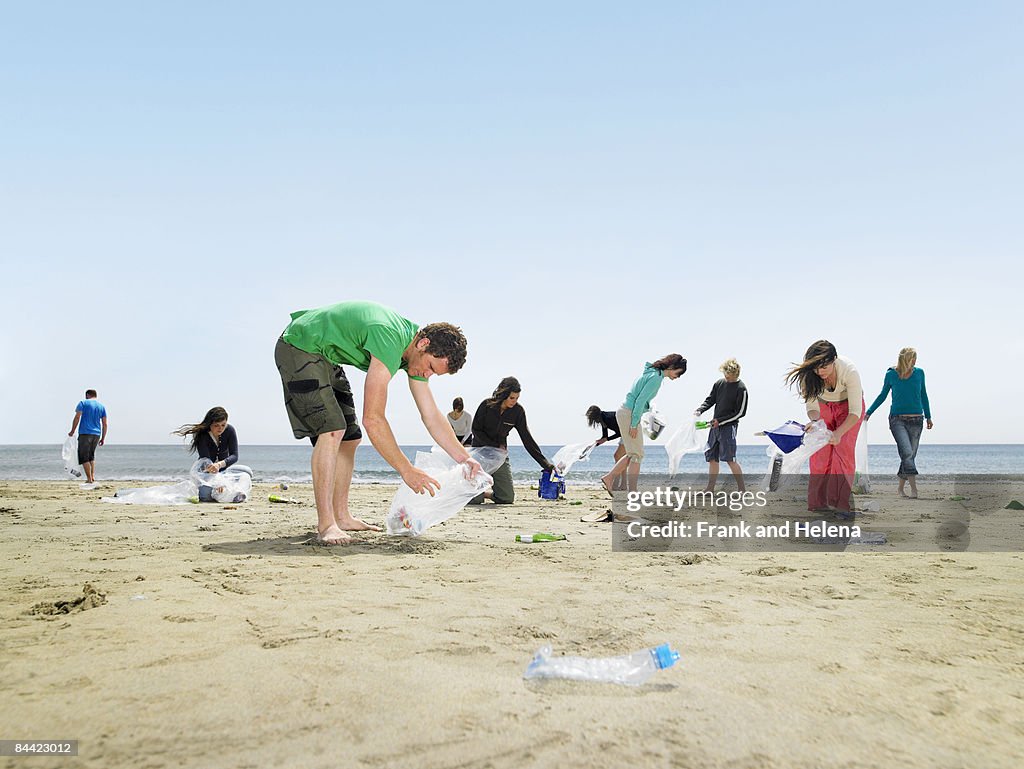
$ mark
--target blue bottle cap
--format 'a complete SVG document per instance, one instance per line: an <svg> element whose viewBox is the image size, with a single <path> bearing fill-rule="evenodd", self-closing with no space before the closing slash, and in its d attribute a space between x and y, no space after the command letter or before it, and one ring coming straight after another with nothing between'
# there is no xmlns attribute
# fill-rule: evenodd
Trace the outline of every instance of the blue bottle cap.
<svg viewBox="0 0 1024 769"><path fill-rule="evenodd" d="M680 659L680 652L672 651L669 644L662 644L652 649L653 654L657 665L659 669L666 669L671 667Z"/></svg>

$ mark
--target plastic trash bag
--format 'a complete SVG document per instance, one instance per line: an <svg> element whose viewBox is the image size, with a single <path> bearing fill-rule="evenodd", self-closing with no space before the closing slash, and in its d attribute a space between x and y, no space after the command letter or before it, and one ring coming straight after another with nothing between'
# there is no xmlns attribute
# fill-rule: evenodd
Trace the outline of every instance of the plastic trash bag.
<svg viewBox="0 0 1024 769"><path fill-rule="evenodd" d="M564 476L576 462L588 461L591 453L597 445L596 441L594 442L570 444L563 447L557 451L552 460L558 475Z"/></svg>
<svg viewBox="0 0 1024 769"><path fill-rule="evenodd" d="M178 505L208 501L215 501L228 504L246 501L251 494L251 478L252 470L246 466L236 465L223 472L210 474L201 471L211 462L206 458L196 461L192 466L188 479L172 484L134 489L122 489L117 491L113 497L104 497L103 501L122 504L157 505ZM209 498L204 500L204 489L208 490Z"/></svg>
<svg viewBox="0 0 1024 769"><path fill-rule="evenodd" d="M251 495L252 481L252 470L242 465L236 465L223 471L215 473L204 473L205 468L211 464L210 459L203 458L194 463L190 471L190 477L197 488L197 495L200 501L214 501L224 504L237 504L247 501Z"/></svg>
<svg viewBox="0 0 1024 769"><path fill-rule="evenodd" d="M650 410L642 415L639 424L645 435L651 440L656 440L662 432L666 425L666 421L664 417L655 405L654 401L650 402Z"/></svg>
<svg viewBox="0 0 1024 769"><path fill-rule="evenodd" d="M404 536L419 536L428 528L455 516L473 498L492 487L493 480L490 474L503 464L508 455L505 450L489 447L471 448L468 454L481 465L482 469L474 478L468 478L469 470L467 465L456 462L436 446L432 452L417 452L414 465L434 477L441 485L432 497L428 493L417 494L406 484L401 484L393 500L385 521L388 534Z"/></svg>
<svg viewBox="0 0 1024 769"><path fill-rule="evenodd" d="M195 483L190 479L173 484L133 489L122 489L117 491L113 497L104 497L102 501L121 504L152 505L179 505L188 504L197 499L197 492Z"/></svg>
<svg viewBox="0 0 1024 769"><path fill-rule="evenodd" d="M693 452L704 451L707 443L707 436L697 431L696 424L697 420L693 418L688 418L673 434L664 445L668 456L668 470L670 478L676 474L683 455Z"/></svg>
<svg viewBox="0 0 1024 769"><path fill-rule="evenodd" d="M77 435L73 435L67 437L62 447L62 458L65 472L72 478L79 479L83 477L83 472L77 458L77 446L78 440Z"/></svg>
<svg viewBox="0 0 1024 769"><path fill-rule="evenodd" d="M762 490L776 491L785 485L782 481L783 477L801 473L805 462L827 444L833 433L826 427L824 421L819 419L811 423L812 429L802 434L800 445L785 453L776 445L769 446L766 452L769 458L769 471L762 483ZM797 422L788 422L783 427L795 425L802 427ZM765 431L767 435L779 432L782 428L772 431Z"/></svg>
<svg viewBox="0 0 1024 769"><path fill-rule="evenodd" d="M871 481L869 475L868 462L867 421L862 419L855 447L855 476L852 491L857 494L867 494L871 492Z"/></svg>

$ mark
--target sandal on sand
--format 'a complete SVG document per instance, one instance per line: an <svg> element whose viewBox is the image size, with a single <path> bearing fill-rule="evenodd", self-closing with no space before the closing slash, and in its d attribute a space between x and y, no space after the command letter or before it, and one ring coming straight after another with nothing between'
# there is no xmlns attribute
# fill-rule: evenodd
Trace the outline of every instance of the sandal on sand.
<svg viewBox="0 0 1024 769"><path fill-rule="evenodd" d="M613 514L611 510L605 510L592 513L581 517L579 521L588 523L609 522L613 521Z"/></svg>
<svg viewBox="0 0 1024 769"><path fill-rule="evenodd" d="M609 487L607 482L605 478L601 478L601 484L610 497L614 499L614 494L613 489Z"/></svg>

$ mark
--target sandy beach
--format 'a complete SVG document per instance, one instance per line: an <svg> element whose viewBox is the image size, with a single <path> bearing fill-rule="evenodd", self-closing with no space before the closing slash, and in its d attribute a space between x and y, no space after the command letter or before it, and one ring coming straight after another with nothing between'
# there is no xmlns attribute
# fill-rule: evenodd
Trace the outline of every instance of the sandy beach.
<svg viewBox="0 0 1024 769"><path fill-rule="evenodd" d="M315 518L309 485L287 491L300 505L271 504L268 486L256 487L252 502L234 506L135 507L102 502L114 486L84 492L71 483L7 482L0 485L3 611L0 739L79 740L78 758L1 758L4 767L553 767L1015 767L1024 751L1024 558L1018 553L894 553L881 548L846 553L612 553L610 524L580 524L579 516L609 506L598 490L570 489L570 500L546 501L520 487L517 505L473 507L417 540L362 533L356 546L329 548L307 545ZM602 656L622 654L665 642L682 652L681 662L640 688L573 682L526 682L521 676L538 647L549 643L557 653ZM395 487L356 486L354 508L381 523ZM929 500L884 499L881 514L912 515L929 508ZM565 542L523 545L512 539L521 530L567 534Z"/></svg>

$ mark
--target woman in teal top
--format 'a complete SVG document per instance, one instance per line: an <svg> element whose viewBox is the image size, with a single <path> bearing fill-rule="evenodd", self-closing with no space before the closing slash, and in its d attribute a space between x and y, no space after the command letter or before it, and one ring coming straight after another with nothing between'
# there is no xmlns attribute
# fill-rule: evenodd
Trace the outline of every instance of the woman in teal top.
<svg viewBox="0 0 1024 769"><path fill-rule="evenodd" d="M615 481L626 472L627 489L636 491L641 462L644 454L642 433L639 428L639 422L644 413L650 410L650 403L657 394L664 379L676 379L686 372L687 364L686 359L674 352L653 363L647 363L642 374L634 383L623 404L616 412L616 419L621 435L621 441L626 453L615 465L608 474L602 477L602 484L611 496Z"/></svg>
<svg viewBox="0 0 1024 769"><path fill-rule="evenodd" d="M925 421L929 430L933 425L923 369L916 368L917 354L913 347L901 349L896 367L887 370L881 392L866 412L865 422L892 392L892 402L889 418L890 429L896 442L901 462L898 472L900 495L906 497L905 486L909 481L911 498L917 498L918 494L916 483L916 456Z"/></svg>

